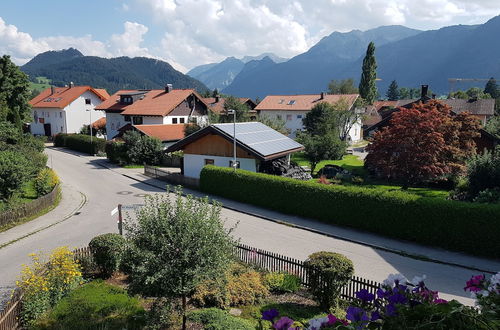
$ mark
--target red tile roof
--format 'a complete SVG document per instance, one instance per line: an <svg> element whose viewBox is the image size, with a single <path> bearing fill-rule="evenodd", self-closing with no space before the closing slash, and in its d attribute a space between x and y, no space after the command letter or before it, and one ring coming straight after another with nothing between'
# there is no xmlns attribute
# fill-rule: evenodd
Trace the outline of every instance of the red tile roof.
<svg viewBox="0 0 500 330"><path fill-rule="evenodd" d="M95 89L90 86L74 86L72 87L54 87L54 93L52 93L52 88L48 88L43 91L29 102L33 108L64 108L84 93L90 91L97 95L100 99L104 101L109 98L109 94L105 90L101 89Z"/></svg>
<svg viewBox="0 0 500 330"><path fill-rule="evenodd" d="M185 124L167 124L163 125L135 125L134 127L141 132L151 137L155 137L163 141L174 141L183 139L185 135L184 132Z"/></svg>
<svg viewBox="0 0 500 330"><path fill-rule="evenodd" d="M342 99L346 100L351 107L359 96L358 94L344 94L340 95L324 94L323 98L321 98L321 94L311 94L309 95L270 95L265 97L257 106L254 110L261 111L288 110L297 111L311 110L315 105L321 102L336 103Z"/></svg>
<svg viewBox="0 0 500 330"><path fill-rule="evenodd" d="M104 110L108 112L121 112L122 115L166 116L187 98L193 94L204 103L202 98L194 89L175 89L167 93L163 90L148 90L144 91L144 98L135 101L131 104L120 104L120 95L128 93L142 92L138 90L121 90L112 95L109 99L99 105L96 109L99 110Z"/></svg>
<svg viewBox="0 0 500 330"><path fill-rule="evenodd" d="M220 97L218 102L217 103L216 98L212 97L208 98L204 98L202 99L209 107L212 111L218 114L219 114L225 111L224 110L225 98ZM248 102L252 103L255 108L255 102L253 101L249 98L238 98L239 101L244 104Z"/></svg>
<svg viewBox="0 0 500 330"><path fill-rule="evenodd" d="M106 126L106 117L102 117L94 122L92 124L93 129L100 129Z"/></svg>

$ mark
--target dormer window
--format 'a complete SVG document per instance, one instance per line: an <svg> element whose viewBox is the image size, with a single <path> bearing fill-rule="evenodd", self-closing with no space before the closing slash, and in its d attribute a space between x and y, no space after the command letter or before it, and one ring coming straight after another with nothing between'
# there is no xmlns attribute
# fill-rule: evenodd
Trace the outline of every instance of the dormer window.
<svg viewBox="0 0 500 330"><path fill-rule="evenodd" d="M133 102L133 98L130 96L121 96L121 98L120 103L125 104L132 104Z"/></svg>

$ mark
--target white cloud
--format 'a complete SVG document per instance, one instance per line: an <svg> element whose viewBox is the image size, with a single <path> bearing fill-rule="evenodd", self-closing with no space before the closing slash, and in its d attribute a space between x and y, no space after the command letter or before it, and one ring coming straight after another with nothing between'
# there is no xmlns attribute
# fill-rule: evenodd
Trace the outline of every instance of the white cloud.
<svg viewBox="0 0 500 330"><path fill-rule="evenodd" d="M137 57L139 56L152 57L148 49L140 46L143 41L143 36L148 32L148 28L144 25L138 23L132 22L124 22L124 27L125 31L121 34L115 34L111 36L110 45L114 55L122 56Z"/></svg>

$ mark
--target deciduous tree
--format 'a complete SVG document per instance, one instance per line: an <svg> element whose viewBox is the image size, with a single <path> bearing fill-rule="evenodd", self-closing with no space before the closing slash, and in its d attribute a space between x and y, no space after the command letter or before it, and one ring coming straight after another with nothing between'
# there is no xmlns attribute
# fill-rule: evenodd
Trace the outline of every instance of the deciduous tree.
<svg viewBox="0 0 500 330"><path fill-rule="evenodd" d="M478 136L479 122L466 112L456 116L452 115L450 107L435 100L424 103L415 104L409 109L401 108L393 114L390 125L375 133L373 143L367 147L368 155L364 165L371 171L385 178L402 181L404 189L418 182L435 179L450 174L454 175L464 173L465 169L465 159L475 153L475 145L473 139Z"/></svg>
<svg viewBox="0 0 500 330"><path fill-rule="evenodd" d="M378 94L376 84L376 72L377 66L375 56L375 46L373 42L370 42L367 48L366 54L363 61L362 69L362 73L359 85L359 91L360 95L368 104L372 104L376 99Z"/></svg>
<svg viewBox="0 0 500 330"><path fill-rule="evenodd" d="M356 94L360 91L357 90L359 89L354 86L354 79L350 78L349 79L337 80L333 80L329 83L328 87L329 93L334 94Z"/></svg>

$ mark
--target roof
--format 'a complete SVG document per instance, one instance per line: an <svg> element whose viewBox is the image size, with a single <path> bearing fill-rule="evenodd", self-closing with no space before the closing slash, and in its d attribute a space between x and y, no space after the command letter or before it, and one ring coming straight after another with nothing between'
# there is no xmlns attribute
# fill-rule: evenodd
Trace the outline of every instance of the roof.
<svg viewBox="0 0 500 330"><path fill-rule="evenodd" d="M236 144L241 148L261 160L269 160L281 157L293 152L299 151L305 149L302 145L269 127L259 122L245 122L243 123L236 123ZM223 137L230 142L233 142L233 123L215 124L204 128L179 141L173 145L167 148L166 152L171 152L184 149L183 147L208 134L215 134Z"/></svg>
<svg viewBox="0 0 500 330"><path fill-rule="evenodd" d="M495 99L445 99L440 101L450 106L453 112L457 114L464 112L468 112L474 115L494 115Z"/></svg>
<svg viewBox="0 0 500 330"><path fill-rule="evenodd" d="M121 112L122 115L135 115L158 116L166 116L187 98L192 95L194 95L204 103L200 95L194 89L175 89L167 92L163 89L159 90L121 90L112 95L109 99L99 105L96 109L111 112ZM120 104L120 95L137 95L139 94L143 94L144 98L135 101L131 104Z"/></svg>
<svg viewBox="0 0 500 330"><path fill-rule="evenodd" d="M101 89L95 89L90 86L75 86L71 87L50 87L41 92L41 93L31 100L29 102L33 108L58 108L62 109L64 108L79 97L85 92L90 91L94 93L99 98L104 101L109 98L109 94L105 90ZM52 88L54 91L52 94Z"/></svg>
<svg viewBox="0 0 500 330"><path fill-rule="evenodd" d="M265 97L257 106L254 110L262 111L285 110L307 111L312 109L317 104L321 102L336 103L343 99L346 100L351 107L359 96L358 94L323 94L323 99L321 94L311 94L309 95L270 95Z"/></svg>
<svg viewBox="0 0 500 330"><path fill-rule="evenodd" d="M148 136L157 138L163 142L168 141L175 141L183 139L185 135L184 131L185 127L185 124L166 124L162 125L135 125L134 127L141 132Z"/></svg>
<svg viewBox="0 0 500 330"><path fill-rule="evenodd" d="M102 117L92 123L92 127L95 129L99 129L105 127L106 125L106 117Z"/></svg>
<svg viewBox="0 0 500 330"><path fill-rule="evenodd" d="M209 98L204 98L202 99L208 106L212 111L218 114L219 114L225 111L224 110L225 98L219 97L218 103L216 99L217 98L211 97ZM238 98L239 102L243 103L243 104L247 103L251 103L252 106L250 106L251 110L256 106L255 102L249 98Z"/></svg>

